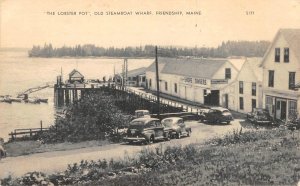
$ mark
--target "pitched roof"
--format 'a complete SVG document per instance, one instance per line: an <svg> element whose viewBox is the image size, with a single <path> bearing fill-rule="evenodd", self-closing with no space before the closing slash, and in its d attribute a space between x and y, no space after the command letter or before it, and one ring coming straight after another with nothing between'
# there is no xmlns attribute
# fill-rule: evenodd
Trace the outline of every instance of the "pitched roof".
<svg viewBox="0 0 300 186"><path fill-rule="evenodd" d="M278 39L279 35L282 35L289 45L290 49L295 55L298 61L300 61L300 29L279 29L279 30L276 35L272 42L272 44L270 45L263 58L261 66L262 66L265 61L265 60L270 52L273 46L277 39Z"/></svg>
<svg viewBox="0 0 300 186"><path fill-rule="evenodd" d="M145 73L145 72L147 68L146 67L142 67L140 68L139 68L128 71L127 76L137 76ZM122 73L118 74L120 75L124 74Z"/></svg>
<svg viewBox="0 0 300 186"><path fill-rule="evenodd" d="M178 58L159 58L159 63L163 63L164 65L163 70L162 68L161 73L172 74L176 75L189 76L203 78L212 78L215 73L226 63L229 61L225 59L198 59Z"/></svg>
<svg viewBox="0 0 300 186"><path fill-rule="evenodd" d="M247 62L250 66L253 72L257 78L257 80L262 81L263 79L263 68L260 66L263 58L259 57L254 57L252 58L247 58Z"/></svg>
<svg viewBox="0 0 300 186"><path fill-rule="evenodd" d="M78 70L74 69L69 73L69 77L70 76L74 77L74 74L78 73L77 74L76 78L77 77L84 77Z"/></svg>

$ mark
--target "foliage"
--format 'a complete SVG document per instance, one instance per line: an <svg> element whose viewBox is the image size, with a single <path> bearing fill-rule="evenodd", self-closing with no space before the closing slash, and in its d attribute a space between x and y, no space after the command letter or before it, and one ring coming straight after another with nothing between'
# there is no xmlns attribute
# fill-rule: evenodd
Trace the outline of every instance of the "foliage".
<svg viewBox="0 0 300 186"><path fill-rule="evenodd" d="M77 45L73 47L64 46L60 48L53 48L52 44L45 44L44 47L39 46L35 46L28 52L30 57L56 57L71 56L75 57L79 56L81 57L94 56L101 57L99 56L118 57L154 57L154 45L148 45L137 47L132 47L118 48L110 47L108 48L100 47L90 44L82 45ZM271 42L265 41L228 41L223 43L216 48L203 47L197 48L199 47L186 47L182 48L178 47L160 47L159 52L161 57L173 57L184 56L207 57L220 57L237 56L256 57L263 56L268 47Z"/></svg>
<svg viewBox="0 0 300 186"><path fill-rule="evenodd" d="M204 144L192 144L185 146L164 147L163 145L145 148L139 153L139 156L132 158L125 156L123 160L116 161L103 159L98 161L83 161L68 166L66 171L47 176L43 176L43 180L54 185L157 185L296 185L300 178L300 151L299 153L300 140L299 136L292 135L292 131L280 129L273 130L245 132L241 130L237 130L220 139L224 143L217 143L213 140ZM15 179L9 178L1 180L4 185L25 185L19 180L26 180L33 184L38 182L32 182L32 176L27 174L21 178ZM235 138L235 142L230 141Z"/></svg>
<svg viewBox="0 0 300 186"><path fill-rule="evenodd" d="M76 102L68 107L65 114L67 116L64 118L56 118L55 124L51 126L48 132L43 132L39 137L45 142L56 142L69 141L74 142L90 140L96 140L103 139L116 133L118 128L118 127L127 126L131 118L125 115L115 106L114 100L110 96L100 92L87 94L80 100Z"/></svg>

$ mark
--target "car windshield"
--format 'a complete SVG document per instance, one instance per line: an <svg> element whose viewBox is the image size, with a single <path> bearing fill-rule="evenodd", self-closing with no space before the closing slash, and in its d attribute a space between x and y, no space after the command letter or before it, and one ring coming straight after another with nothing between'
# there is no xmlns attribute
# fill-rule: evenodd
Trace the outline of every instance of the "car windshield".
<svg viewBox="0 0 300 186"><path fill-rule="evenodd" d="M268 112L265 110L258 110L257 113L257 115L268 115Z"/></svg>
<svg viewBox="0 0 300 186"><path fill-rule="evenodd" d="M167 127L172 127L173 125L173 120L171 119L166 119L162 121L162 124Z"/></svg>
<svg viewBox="0 0 300 186"><path fill-rule="evenodd" d="M144 115L144 113L142 112L136 112L136 116L139 117L145 116Z"/></svg>
<svg viewBox="0 0 300 186"><path fill-rule="evenodd" d="M229 110L223 110L223 113L230 113Z"/></svg>
<svg viewBox="0 0 300 186"><path fill-rule="evenodd" d="M130 123L129 129L143 129L145 125L144 126L144 122L140 121L134 121Z"/></svg>

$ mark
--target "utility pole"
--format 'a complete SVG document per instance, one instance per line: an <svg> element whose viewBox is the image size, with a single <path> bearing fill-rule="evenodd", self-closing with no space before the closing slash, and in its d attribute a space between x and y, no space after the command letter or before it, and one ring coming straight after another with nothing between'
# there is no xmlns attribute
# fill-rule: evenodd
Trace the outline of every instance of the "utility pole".
<svg viewBox="0 0 300 186"><path fill-rule="evenodd" d="M159 73L158 69L159 71L158 66L158 50L156 45L155 48L155 56L156 72L156 78L157 94L157 100L158 110L158 114L157 115L159 119L160 117L160 97L159 82Z"/></svg>
<svg viewBox="0 0 300 186"><path fill-rule="evenodd" d="M122 89L124 92L124 88L125 84L124 86L125 82L125 60L124 63L122 66Z"/></svg>
<svg viewBox="0 0 300 186"><path fill-rule="evenodd" d="M128 62L126 58L124 59L125 67L125 88L127 85L127 80L128 76L127 78L128 74Z"/></svg>

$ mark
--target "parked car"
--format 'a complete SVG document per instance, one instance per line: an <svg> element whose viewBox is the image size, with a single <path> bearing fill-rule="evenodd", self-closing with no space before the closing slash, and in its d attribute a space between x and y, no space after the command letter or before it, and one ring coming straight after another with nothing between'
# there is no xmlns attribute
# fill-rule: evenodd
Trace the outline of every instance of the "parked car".
<svg viewBox="0 0 300 186"><path fill-rule="evenodd" d="M232 115L228 109L220 107L213 107L209 109L209 110L206 114L204 120L205 120L209 123L221 123L226 122L227 124L231 124L230 123L233 119Z"/></svg>
<svg viewBox="0 0 300 186"><path fill-rule="evenodd" d="M192 131L190 127L185 124L183 118L177 117L168 117L170 118L166 118L161 121L162 125L165 127L165 131L167 130L169 133L169 135L171 138L175 138L180 139L182 135L188 136L188 137L190 136Z"/></svg>
<svg viewBox="0 0 300 186"><path fill-rule="evenodd" d="M170 138L168 134L168 130L167 132L164 127L161 123L159 119L155 118L139 118L131 121L127 130L126 135L124 138L124 141L127 142L131 143L136 142L143 142L147 144L152 143L158 140L169 140Z"/></svg>
<svg viewBox="0 0 300 186"><path fill-rule="evenodd" d="M134 115L135 119L140 118L151 118L150 114L148 110L136 110L135 113L135 117Z"/></svg>
<svg viewBox="0 0 300 186"><path fill-rule="evenodd" d="M206 115L209 111L209 109L204 109L200 110L200 111L198 115L199 115L199 120L202 122L204 122Z"/></svg>
<svg viewBox="0 0 300 186"><path fill-rule="evenodd" d="M251 123L260 124L272 124L274 123L274 119L273 118L266 109L254 108L252 112L248 113L247 114L247 118Z"/></svg>
<svg viewBox="0 0 300 186"><path fill-rule="evenodd" d="M298 117L297 119L290 121L287 122L286 127L290 130L299 130L300 128L300 120Z"/></svg>

